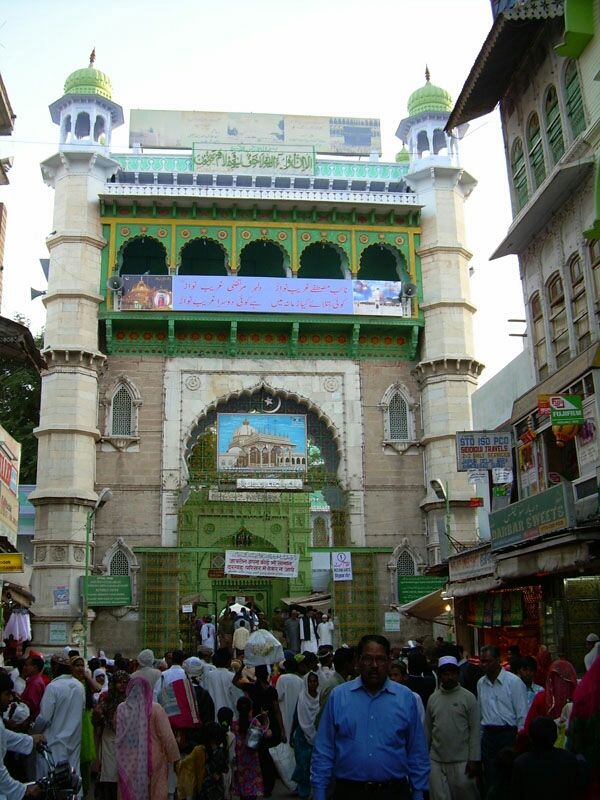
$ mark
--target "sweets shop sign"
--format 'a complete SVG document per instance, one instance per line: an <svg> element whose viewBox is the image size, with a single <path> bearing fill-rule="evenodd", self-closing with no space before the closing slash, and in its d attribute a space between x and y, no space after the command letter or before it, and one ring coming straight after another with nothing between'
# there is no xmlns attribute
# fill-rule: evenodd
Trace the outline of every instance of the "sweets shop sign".
<svg viewBox="0 0 600 800"><path fill-rule="evenodd" d="M574 526L573 496L570 484L562 483L539 494L525 499L490 514L491 547L492 551L541 537L540 536Z"/></svg>

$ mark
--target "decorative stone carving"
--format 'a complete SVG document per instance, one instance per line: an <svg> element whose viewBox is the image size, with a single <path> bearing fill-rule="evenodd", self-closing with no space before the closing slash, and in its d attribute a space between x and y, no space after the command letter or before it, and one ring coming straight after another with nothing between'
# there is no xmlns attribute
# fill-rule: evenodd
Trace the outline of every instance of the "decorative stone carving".
<svg viewBox="0 0 600 800"><path fill-rule="evenodd" d="M46 560L47 556L47 546L38 546L35 551L37 561L42 562Z"/></svg>
<svg viewBox="0 0 600 800"><path fill-rule="evenodd" d="M85 558L85 548L81 547L74 547L73 552L73 557L75 562L82 563Z"/></svg>
<svg viewBox="0 0 600 800"><path fill-rule="evenodd" d="M341 381L339 377L332 375L328 375L323 378L322 384L324 390L331 393L335 392L339 390L341 385Z"/></svg>
<svg viewBox="0 0 600 800"><path fill-rule="evenodd" d="M63 546L52 546L50 549L50 560L56 562L61 562L66 560L66 548Z"/></svg>
<svg viewBox="0 0 600 800"><path fill-rule="evenodd" d="M271 531L273 534L277 534L281 533L282 528L281 524L277 523L275 523L271 525Z"/></svg>
<svg viewBox="0 0 600 800"><path fill-rule="evenodd" d="M188 390L193 391L197 391L201 385L201 381L199 375L189 375L185 381L185 385Z"/></svg>
<svg viewBox="0 0 600 800"><path fill-rule="evenodd" d="M215 525L212 523L207 523L204 527L204 532L208 534L210 534L214 533L215 529Z"/></svg>

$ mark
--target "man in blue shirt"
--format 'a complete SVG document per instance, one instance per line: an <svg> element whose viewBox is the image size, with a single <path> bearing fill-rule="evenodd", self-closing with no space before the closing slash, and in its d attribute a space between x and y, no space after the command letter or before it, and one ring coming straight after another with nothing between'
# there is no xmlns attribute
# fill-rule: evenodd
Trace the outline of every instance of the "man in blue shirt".
<svg viewBox="0 0 600 800"><path fill-rule="evenodd" d="M362 638L358 646L359 678L334 688L324 708L313 750L311 769L313 800L325 800L329 784L335 781L335 800L383 800L422 800L423 791L427 789L430 765L426 740L412 693L406 686L389 681L390 644L386 637L369 635Z"/></svg>

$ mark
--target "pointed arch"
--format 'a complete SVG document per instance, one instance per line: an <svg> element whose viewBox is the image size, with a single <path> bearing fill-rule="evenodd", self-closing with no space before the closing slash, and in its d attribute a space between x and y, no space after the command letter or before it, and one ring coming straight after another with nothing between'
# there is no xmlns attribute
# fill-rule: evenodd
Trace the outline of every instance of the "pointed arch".
<svg viewBox="0 0 600 800"><path fill-rule="evenodd" d="M389 386L379 403L383 413L383 442L406 444L414 442L416 438L414 412L416 405L405 385L398 383Z"/></svg>
<svg viewBox="0 0 600 800"><path fill-rule="evenodd" d="M137 604L137 577L140 566L136 556L132 549L128 546L123 538L119 536L105 552L101 562L101 569L102 573L108 576L114 576L129 577L131 581L132 606Z"/></svg>
<svg viewBox="0 0 600 800"><path fill-rule="evenodd" d="M357 277L362 280L407 281L409 277L405 257L398 249L384 242L369 245L359 254L359 269Z"/></svg>
<svg viewBox="0 0 600 800"><path fill-rule="evenodd" d="M104 426L105 434L104 439L113 443L122 442L122 445L117 449L122 449L133 443L139 441L139 410L142 404L142 398L135 384L125 375L121 373L107 391L101 401L105 414Z"/></svg>
<svg viewBox="0 0 600 800"><path fill-rule="evenodd" d="M342 249L332 243L326 242L314 242L303 249L300 255L300 267L297 274L299 278L338 279L344 279L348 264L348 259Z"/></svg>

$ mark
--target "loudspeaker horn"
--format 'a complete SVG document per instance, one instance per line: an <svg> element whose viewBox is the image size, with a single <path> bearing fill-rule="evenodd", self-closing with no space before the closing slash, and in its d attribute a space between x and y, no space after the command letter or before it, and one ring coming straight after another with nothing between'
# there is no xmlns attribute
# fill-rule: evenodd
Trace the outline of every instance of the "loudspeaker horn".
<svg viewBox="0 0 600 800"><path fill-rule="evenodd" d="M403 295L406 297L413 297L417 292L417 285L410 283L408 283L403 286Z"/></svg>
<svg viewBox="0 0 600 800"><path fill-rule="evenodd" d="M117 276L111 276L107 281L107 288L115 292L120 291L123 287L123 281L121 277Z"/></svg>
<svg viewBox="0 0 600 800"><path fill-rule="evenodd" d="M39 297L45 296L47 291L43 290L37 290L33 288L30 288L30 292L31 298L32 301Z"/></svg>

